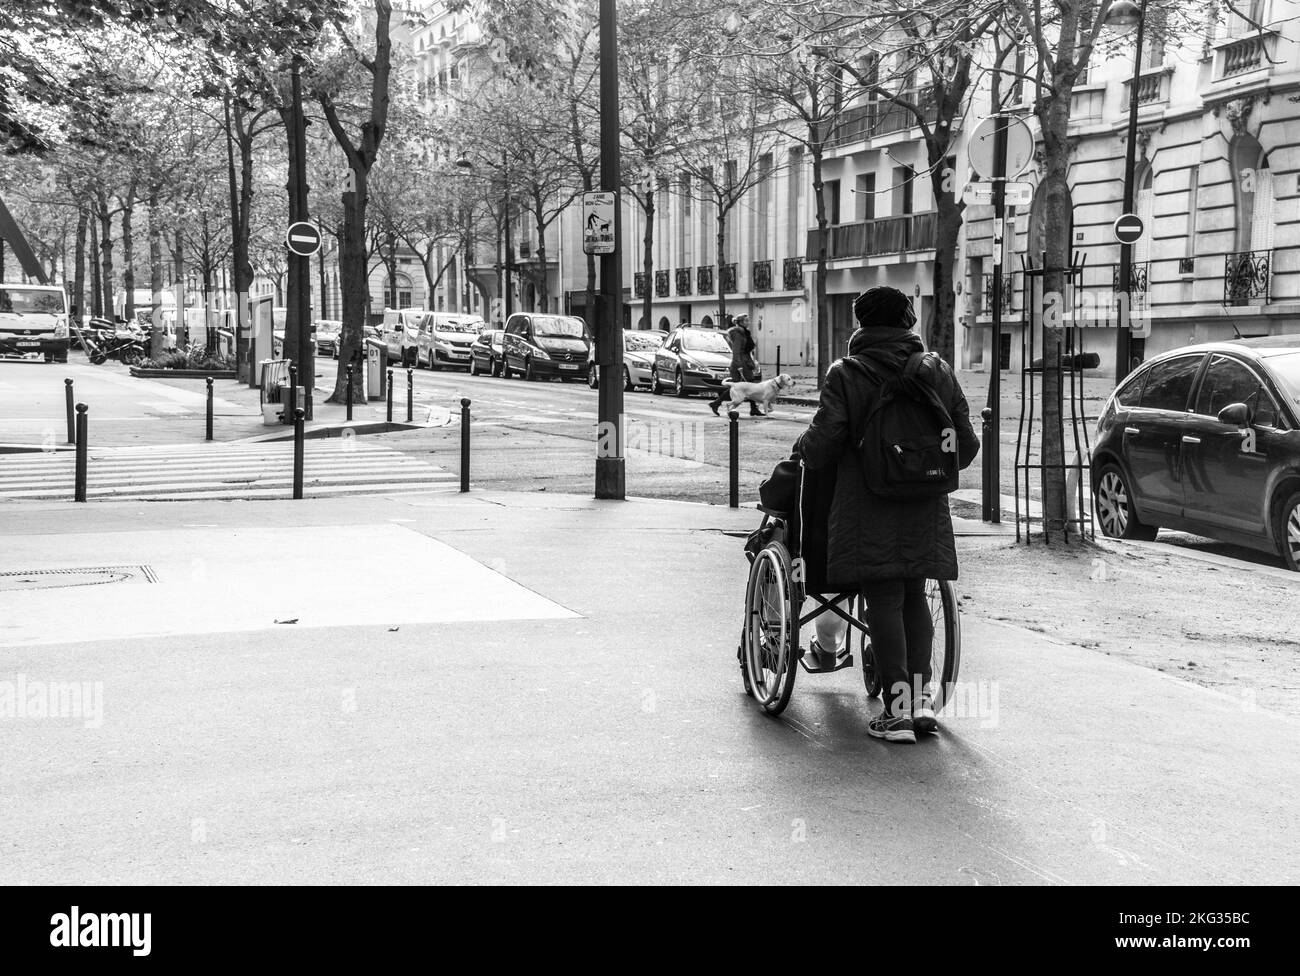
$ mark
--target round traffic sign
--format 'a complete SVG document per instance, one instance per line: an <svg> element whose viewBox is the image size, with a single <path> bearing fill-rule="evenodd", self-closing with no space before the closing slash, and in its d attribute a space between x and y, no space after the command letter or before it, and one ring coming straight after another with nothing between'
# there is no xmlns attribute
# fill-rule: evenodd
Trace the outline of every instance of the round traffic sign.
<svg viewBox="0 0 1300 976"><path fill-rule="evenodd" d="M1144 225L1141 219L1136 214L1126 213L1119 217L1113 225L1114 235L1121 244L1132 244L1141 238L1144 231Z"/></svg>
<svg viewBox="0 0 1300 976"><path fill-rule="evenodd" d="M968 160L972 168L984 179L993 179L1001 176L1012 180L1024 172L1032 162L1035 144L1032 132L1024 120L1008 115L987 117L974 129L968 149ZM995 172L995 152L997 132L1000 127L1005 127L1007 142L1005 167L1001 174Z"/></svg>
<svg viewBox="0 0 1300 976"><path fill-rule="evenodd" d="M320 250L322 241L320 229L310 222L294 222L288 229L285 241L287 248L293 253L299 256L308 257L314 255Z"/></svg>

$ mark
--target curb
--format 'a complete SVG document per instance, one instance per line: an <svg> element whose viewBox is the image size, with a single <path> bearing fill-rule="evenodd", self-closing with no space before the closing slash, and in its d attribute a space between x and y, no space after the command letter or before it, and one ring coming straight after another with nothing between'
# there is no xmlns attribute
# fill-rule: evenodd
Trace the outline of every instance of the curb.
<svg viewBox="0 0 1300 976"><path fill-rule="evenodd" d="M356 435L426 429L433 425L413 422L355 421L350 423L330 424L304 427L304 439L325 439L333 437L344 437L346 432ZM292 440L294 436L292 425L282 425L285 429L228 441L227 443L262 443Z"/></svg>
<svg viewBox="0 0 1300 976"><path fill-rule="evenodd" d="M0 455L24 453L51 453L75 451L75 445L67 444L60 444L48 446L38 444L34 445L28 444L0 443Z"/></svg>
<svg viewBox="0 0 1300 976"><path fill-rule="evenodd" d="M210 376L215 380L232 380L237 378L236 370L189 370L154 368L146 368L131 366L129 372L131 376L139 378L177 378L202 379Z"/></svg>

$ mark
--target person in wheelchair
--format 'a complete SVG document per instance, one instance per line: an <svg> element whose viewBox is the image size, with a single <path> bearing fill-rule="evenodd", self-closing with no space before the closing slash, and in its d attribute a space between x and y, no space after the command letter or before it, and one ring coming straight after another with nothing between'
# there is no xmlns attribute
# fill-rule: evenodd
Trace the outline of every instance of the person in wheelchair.
<svg viewBox="0 0 1300 976"><path fill-rule="evenodd" d="M861 588L885 709L869 722L868 734L891 742L916 742L915 733L937 731L934 705L927 694L934 628L925 594L925 579L955 580L958 574L955 541L946 493L918 489L910 498L881 481L888 474L876 469L867 436L868 418L877 416L883 392L892 396L898 383L915 381L946 410L952 427L944 431L957 455L950 463L953 488L957 469L967 467L979 451L979 442L971 424L968 403L950 366L936 355L925 355L921 340L912 330L917 320L909 298L893 287L875 287L857 296L853 308L859 326L849 339L848 356L831 364L822 387L819 406L807 430L795 441L794 452L811 472L835 470L827 520L826 576ZM835 612L817 618L817 634L808 653L831 667L848 627Z"/></svg>

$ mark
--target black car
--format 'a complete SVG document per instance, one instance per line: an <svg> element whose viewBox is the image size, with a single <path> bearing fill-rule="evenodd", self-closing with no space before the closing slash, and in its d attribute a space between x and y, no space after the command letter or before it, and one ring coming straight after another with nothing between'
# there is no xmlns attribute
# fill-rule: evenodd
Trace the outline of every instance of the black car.
<svg viewBox="0 0 1300 976"><path fill-rule="evenodd" d="M732 353L724 330L691 325L685 325L673 330L655 352L650 379L651 392L658 394L669 388L678 396L686 396L693 392L717 393L724 387L723 380L728 378Z"/></svg>
<svg viewBox="0 0 1300 976"><path fill-rule="evenodd" d="M507 320L503 343L504 361L503 376L518 375L527 380L559 376L564 381L587 378L590 346L583 320L577 317L546 314L515 313Z"/></svg>
<svg viewBox="0 0 1300 976"><path fill-rule="evenodd" d="M1115 390L1102 410L1091 465L1095 511L1105 536L1151 540L1161 527L1186 531L1281 555L1290 569L1300 571L1300 335L1286 335L1195 345L1165 353L1140 367Z"/></svg>
<svg viewBox="0 0 1300 976"><path fill-rule="evenodd" d="M504 360L504 349L503 342L505 331L498 329L489 329L483 331L475 338L470 347L469 373L477 376L481 371L492 376L499 376Z"/></svg>

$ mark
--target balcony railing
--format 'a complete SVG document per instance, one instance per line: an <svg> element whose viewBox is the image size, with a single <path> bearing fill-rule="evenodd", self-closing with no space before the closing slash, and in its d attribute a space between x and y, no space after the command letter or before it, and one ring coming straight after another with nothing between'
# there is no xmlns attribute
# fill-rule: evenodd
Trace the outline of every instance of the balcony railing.
<svg viewBox="0 0 1300 976"><path fill-rule="evenodd" d="M932 248L935 240L935 211L832 226L828 230L827 255L829 259L890 254ZM819 231L810 229L807 242L807 255L815 255L819 249Z"/></svg>
<svg viewBox="0 0 1300 976"><path fill-rule="evenodd" d="M737 289L737 280L736 267L735 263L727 263L720 266L719 280L721 288L724 293L734 293Z"/></svg>
<svg viewBox="0 0 1300 976"><path fill-rule="evenodd" d="M783 286L785 290L798 290L803 288L803 257L790 257L783 260Z"/></svg>
<svg viewBox="0 0 1300 976"><path fill-rule="evenodd" d="M686 295L690 295L692 290L692 277L690 268L678 268L675 272L675 280L676 294L680 296Z"/></svg>
<svg viewBox="0 0 1300 976"><path fill-rule="evenodd" d="M634 298L644 298L646 294L646 274L643 272L634 272Z"/></svg>
<svg viewBox="0 0 1300 976"><path fill-rule="evenodd" d="M699 266L697 269L697 294L702 295L710 295L714 294L714 270L712 266Z"/></svg>
<svg viewBox="0 0 1300 976"><path fill-rule="evenodd" d="M1264 38L1257 34L1245 37L1223 48L1223 64L1222 77L1229 77L1256 69L1265 63L1265 45Z"/></svg>
<svg viewBox="0 0 1300 976"><path fill-rule="evenodd" d="M753 261L752 270L752 287L754 292L767 292L772 290L772 260L767 260Z"/></svg>
<svg viewBox="0 0 1300 976"><path fill-rule="evenodd" d="M1137 98L1140 105L1153 104L1168 100L1164 93L1164 73L1144 75L1139 78Z"/></svg>
<svg viewBox="0 0 1300 976"><path fill-rule="evenodd" d="M1224 303L1232 305L1245 305L1257 302L1268 303L1270 296L1270 273L1272 250L1231 253L1225 256L1224 291Z"/></svg>
<svg viewBox="0 0 1300 976"><path fill-rule="evenodd" d="M915 115L909 110L891 101L874 101L844 111L826 140L827 147L838 147L895 132L903 131L917 124ZM911 101L919 100L919 105L927 122L935 122L936 112L931 93L926 91L904 93L904 97Z"/></svg>
<svg viewBox="0 0 1300 976"><path fill-rule="evenodd" d="M1149 278L1150 262L1133 262L1130 266L1130 284L1135 306L1144 299L1149 290ZM1121 289L1120 272L1120 265L1112 265L1112 290L1118 293Z"/></svg>
<svg viewBox="0 0 1300 976"><path fill-rule="evenodd" d="M667 270L657 270L655 273L655 296L661 298L665 298L670 296L670 278Z"/></svg>
<svg viewBox="0 0 1300 976"><path fill-rule="evenodd" d="M983 278L983 292L984 302L979 314L992 314L994 306L993 290L996 276L992 273L984 273ZM1005 315L1013 310L1015 290L1013 274L1004 274L1002 286L1002 311Z"/></svg>

